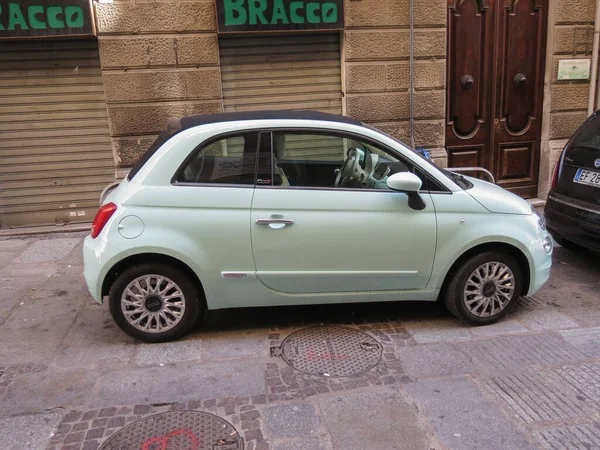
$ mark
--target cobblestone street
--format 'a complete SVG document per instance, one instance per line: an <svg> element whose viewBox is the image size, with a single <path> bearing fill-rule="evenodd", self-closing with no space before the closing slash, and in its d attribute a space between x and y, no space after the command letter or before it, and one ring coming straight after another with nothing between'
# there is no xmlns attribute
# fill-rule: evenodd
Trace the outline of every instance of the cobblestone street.
<svg viewBox="0 0 600 450"><path fill-rule="evenodd" d="M403 303L272 308L209 312L203 324L182 340L164 344L145 344L133 341L115 326L106 305L96 305L87 291L82 274L82 233L0 238L0 434L0 449L131 449L183 448L232 450L551 449L600 449L600 256L589 254L575 254L557 246L551 280L535 297L524 299L508 317L496 325L474 328L461 326L440 305L424 303Z"/></svg>

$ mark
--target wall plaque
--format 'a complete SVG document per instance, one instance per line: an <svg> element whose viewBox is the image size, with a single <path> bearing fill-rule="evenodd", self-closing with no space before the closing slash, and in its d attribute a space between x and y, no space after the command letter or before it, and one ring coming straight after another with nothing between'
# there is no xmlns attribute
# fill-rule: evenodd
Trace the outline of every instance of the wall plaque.
<svg viewBox="0 0 600 450"><path fill-rule="evenodd" d="M590 59L563 59L559 61L557 80L589 80L591 63Z"/></svg>

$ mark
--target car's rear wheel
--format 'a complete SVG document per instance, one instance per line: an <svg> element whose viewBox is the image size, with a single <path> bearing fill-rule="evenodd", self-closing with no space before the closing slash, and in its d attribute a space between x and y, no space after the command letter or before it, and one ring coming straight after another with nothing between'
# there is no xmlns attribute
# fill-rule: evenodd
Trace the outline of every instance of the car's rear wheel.
<svg viewBox="0 0 600 450"><path fill-rule="evenodd" d="M133 337L146 342L162 342L175 339L185 334L198 318L201 308L201 304L196 286L186 275L173 267L162 264L143 264L131 268L119 275L111 287L109 294L110 311L115 321L124 332Z"/></svg>
<svg viewBox="0 0 600 450"><path fill-rule="evenodd" d="M449 311L462 322L473 325L485 325L493 323L505 316L516 304L522 292L522 271L515 259L507 253L493 251L481 253L470 258L454 272L446 290L444 300Z"/></svg>
<svg viewBox="0 0 600 450"><path fill-rule="evenodd" d="M577 253L586 251L586 248L580 245L568 240L561 237L557 237L553 236L554 239L558 244L566 249Z"/></svg>

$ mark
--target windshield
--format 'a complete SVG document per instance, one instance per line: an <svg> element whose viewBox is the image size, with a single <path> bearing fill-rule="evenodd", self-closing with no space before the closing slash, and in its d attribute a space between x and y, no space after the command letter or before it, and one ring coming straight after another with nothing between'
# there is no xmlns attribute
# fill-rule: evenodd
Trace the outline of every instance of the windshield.
<svg viewBox="0 0 600 450"><path fill-rule="evenodd" d="M472 188L474 185L463 176L457 173L451 172L436 165L432 160L428 159L422 154L414 150L410 146L396 138L381 130L366 123L361 123L364 127L377 132L391 139L392 140L401 144L412 151L428 164L434 166L438 170L442 172L445 176L451 180L462 189L465 190Z"/></svg>

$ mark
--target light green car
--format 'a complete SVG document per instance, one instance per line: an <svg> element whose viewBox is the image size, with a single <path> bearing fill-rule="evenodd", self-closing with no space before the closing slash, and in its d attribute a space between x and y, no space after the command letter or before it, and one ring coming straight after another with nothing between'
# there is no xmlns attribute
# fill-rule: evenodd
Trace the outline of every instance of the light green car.
<svg viewBox="0 0 600 450"><path fill-rule="evenodd" d="M445 171L386 134L347 117L314 112L282 112L278 111L205 115L173 120L119 186L106 195L84 246L85 280L95 300L100 304L107 295L113 317L124 332L138 339L155 342L173 339L185 333L205 310L238 307L415 300L434 301L440 299L459 320L472 325L492 324L508 313L522 295L532 295L550 278L552 242L544 223L526 201L493 184Z"/></svg>

